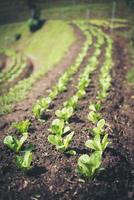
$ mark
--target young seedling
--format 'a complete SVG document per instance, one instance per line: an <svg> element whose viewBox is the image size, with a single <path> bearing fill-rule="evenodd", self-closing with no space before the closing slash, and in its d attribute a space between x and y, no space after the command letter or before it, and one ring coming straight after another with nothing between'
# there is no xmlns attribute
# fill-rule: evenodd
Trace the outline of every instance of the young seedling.
<svg viewBox="0 0 134 200"><path fill-rule="evenodd" d="M73 150L68 150L68 148L70 144L72 141L74 134L74 132L69 133L67 136L66 135L63 139L61 136L62 135L50 135L48 136L48 140L52 145L56 146L56 149L61 151L62 152L67 153L73 155L74 155L77 153Z"/></svg>
<svg viewBox="0 0 134 200"><path fill-rule="evenodd" d="M72 107L65 107L61 110L58 110L55 112L56 116L60 118L61 119L63 119L66 123L73 114L73 110L74 111Z"/></svg>
<svg viewBox="0 0 134 200"><path fill-rule="evenodd" d="M91 111L90 111L88 115L88 120L95 124L101 119L101 114L97 112Z"/></svg>
<svg viewBox="0 0 134 200"><path fill-rule="evenodd" d="M94 140L87 140L85 144L85 146L91 149L96 151L100 151L102 154L104 151L107 147L109 143L108 138L108 134L104 135L103 139L101 141L101 138L99 134L98 134L92 139Z"/></svg>
<svg viewBox="0 0 134 200"><path fill-rule="evenodd" d="M12 136L6 136L4 140L4 144L10 149L15 152L18 153L22 147L24 143L27 139L28 137L28 133L24 133L22 137L21 137L19 141L16 137Z"/></svg>
<svg viewBox="0 0 134 200"><path fill-rule="evenodd" d="M85 97L86 93L84 89L79 89L76 94L76 97L77 95L79 99L81 99Z"/></svg>
<svg viewBox="0 0 134 200"><path fill-rule="evenodd" d="M89 105L89 108L91 111L98 112L101 110L101 104L99 103L93 103Z"/></svg>
<svg viewBox="0 0 134 200"><path fill-rule="evenodd" d="M12 126L18 130L19 132L23 134L24 133L28 132L29 127L31 123L30 122L29 120L25 120L21 121L17 123L13 123Z"/></svg>
<svg viewBox="0 0 134 200"><path fill-rule="evenodd" d="M102 161L102 153L101 155L100 151L96 151L92 153L91 156L90 156L86 154L83 155L79 157L77 166L77 170L76 170L79 176L82 177L86 178L90 178L92 179L95 174L100 168Z"/></svg>
<svg viewBox="0 0 134 200"><path fill-rule="evenodd" d="M105 130L104 131L104 127L106 123L104 119L102 119L98 121L97 126L91 129L90 130L93 135L99 135L97 134L101 135L104 134Z"/></svg>
<svg viewBox="0 0 134 200"><path fill-rule="evenodd" d="M27 171L31 169L32 167L31 162L32 164L32 152L31 151L27 151L23 154L25 155L20 156L16 156L15 161L16 164L18 168L22 169L23 171Z"/></svg>
<svg viewBox="0 0 134 200"><path fill-rule="evenodd" d="M40 119L41 116L44 111L48 109L50 104L52 100L50 97L45 97L47 98L43 98L37 101L37 103L33 106L32 111L34 115L37 119Z"/></svg>
<svg viewBox="0 0 134 200"><path fill-rule="evenodd" d="M71 97L68 101L64 102L63 106L64 104L64 107L72 107L74 110L76 108L78 101L78 96L75 95Z"/></svg>
<svg viewBox="0 0 134 200"><path fill-rule="evenodd" d="M50 128L48 129L52 134L60 136L59 135L61 136L70 130L71 129L67 126L66 128L65 125L64 120L60 119L57 119L53 120L53 121Z"/></svg>

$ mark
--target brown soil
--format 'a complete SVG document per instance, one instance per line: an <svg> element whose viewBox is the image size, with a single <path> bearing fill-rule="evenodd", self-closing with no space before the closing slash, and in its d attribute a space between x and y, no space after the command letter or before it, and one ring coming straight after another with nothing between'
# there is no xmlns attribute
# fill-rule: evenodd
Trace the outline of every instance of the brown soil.
<svg viewBox="0 0 134 200"><path fill-rule="evenodd" d="M108 132L112 144L105 152L103 158L103 166L105 169L98 174L94 180L90 181L88 180L84 182L76 175L75 171L78 158L81 154L88 152L83 143L91 136L86 129L92 126L87 120L88 108L89 102L95 99L98 86L98 82L99 70L104 60L103 56L105 49L104 47L99 62L98 68L94 73L92 77L92 81L90 85L87 89L87 94L85 98L79 102L75 115L70 120L70 125L73 131L75 129L75 135L72 146L77 152L77 156L68 156L57 151L48 143L47 138L49 133L47 130L51 122L55 118L54 113L55 109L59 108L64 100L75 92L75 89L71 85L75 85L77 81L79 73L73 79L67 91L60 95L51 107L52 111L49 112L47 118L47 123L37 121L32 117L30 117L32 124L30 128L30 134L28 142L35 144L35 150L33 154L33 168L27 175L22 173L19 169L17 169L13 161L15 156L12 152L5 147L2 142L5 135L15 133L13 129L8 127L11 121L20 117L25 116L28 112L26 107L22 110L24 103L19 111L15 111L12 118L11 115L5 118L6 120L10 119L8 124L5 125L0 136L1 141L0 146L0 199L4 200L9 199L18 200L25 199L29 200L33 199L50 200L90 200L133 200L133 173L132 169L133 163L133 146L132 137L134 126L134 112L133 108L134 104L132 97L134 95L128 86L125 80L126 73L130 67L130 58L126 51L126 42L121 38L115 38L114 53L114 66L112 70L112 78L113 76L112 86L107 99L103 104L102 113L104 117L109 125ZM44 80L48 81L50 77L48 77ZM82 66L86 64L86 59ZM41 92L45 95L45 90ZM54 79L51 84L55 83Z"/></svg>

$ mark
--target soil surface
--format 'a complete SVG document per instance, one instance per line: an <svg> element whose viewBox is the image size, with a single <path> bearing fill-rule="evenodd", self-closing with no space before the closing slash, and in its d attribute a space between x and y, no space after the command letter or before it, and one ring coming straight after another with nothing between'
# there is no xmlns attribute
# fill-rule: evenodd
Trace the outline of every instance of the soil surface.
<svg viewBox="0 0 134 200"><path fill-rule="evenodd" d="M103 164L104 170L99 173L94 180L83 180L78 177L75 171L78 158L82 153L90 153L84 146L85 141L91 137L87 129L92 126L87 119L87 115L89 111L88 104L94 100L97 93L100 68L104 60L105 46L102 47L102 52L99 61L98 67L91 77L91 82L86 91L87 93L86 97L80 101L74 115L70 120L70 128L76 132L71 147L76 150L77 154L76 156L68 156L57 151L56 151L54 147L48 143L47 138L49 134L48 129L52 121L55 117L54 111L59 108L61 108L63 102L76 91L75 86L77 83L80 72L77 73L70 82L69 86L66 92L60 94L50 107L51 108L49 112L44 114L43 118L47 119L47 123L37 121L29 114L32 101L41 96L46 94L46 90L53 84L68 65L61 63L57 69L59 73L53 73L53 79L51 79L51 73L38 83L35 90L36 92L40 88L40 83L44 89L37 94L31 93L26 101L22 104L18 104L15 111L11 114L2 119L6 123L1 123L0 146L0 200L24 200L22 199L32 200L36 199L43 200L106 200L132 200L134 195L133 190L133 169L132 169L134 160L133 153L133 146L134 114L134 101L133 99L134 93L128 85L125 79L127 71L131 66L130 57L127 51L127 42L124 38L114 37L114 45L113 56L114 66L112 70L112 85L108 97L104 103L101 112L105 119L108 125L108 131L111 144L104 153L103 158ZM33 168L28 174L24 174L18 169L16 167L13 161L15 157L14 153L13 153L3 145L3 138L8 134L19 134L14 129L10 127L11 122L18 119L19 120L27 115L28 115L32 123L29 131L30 131L28 142L35 145L35 149L33 155ZM83 61L80 71L83 70L88 60L87 58L91 57L94 51L94 47L91 48ZM78 53L80 51L77 49L82 43L84 37L80 35L81 41L74 49L73 51ZM68 57L69 62L73 62L74 58Z"/></svg>

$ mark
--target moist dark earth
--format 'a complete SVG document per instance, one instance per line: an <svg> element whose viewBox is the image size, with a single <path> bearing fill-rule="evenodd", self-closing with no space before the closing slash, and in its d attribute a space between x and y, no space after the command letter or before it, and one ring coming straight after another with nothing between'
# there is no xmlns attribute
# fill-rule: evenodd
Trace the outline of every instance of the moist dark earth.
<svg viewBox="0 0 134 200"><path fill-rule="evenodd" d="M33 168L29 173L25 174L16 168L14 161L15 155L3 145L3 138L8 134L14 134L18 135L17 131L10 127L11 122L15 119L10 116L10 122L6 121L7 117L0 118L6 122L1 125L0 158L0 200L32 200L36 199L47 200L97 200L132 200L134 195L133 190L133 163L134 159L133 154L134 145L133 141L134 121L134 91L128 84L125 79L127 71L131 68L130 56L127 50L127 41L123 38L114 36L114 42L113 59L114 65L111 72L112 76L112 85L107 98L103 105L101 112L107 123L109 137L111 144L104 153L103 158L103 166L104 170L100 171L93 180L83 180L78 177L75 171L76 169L78 157L84 153L90 153L84 146L85 141L90 138L90 134L87 129L91 127L91 125L87 119L87 115L89 111L88 107L90 102L94 100L97 93L100 68L104 60L105 44L102 48L102 52L99 61L98 67L91 77L92 81L86 91L87 93L86 98L80 101L74 115L70 120L70 128L76 132L71 147L76 150L77 154L76 156L69 156L56 151L54 147L48 143L47 138L49 134L48 128L55 117L54 113L56 109L61 108L63 102L73 94L76 90L74 86L77 84L78 76L88 61L87 57L92 56L94 51L94 45L89 51L83 62L79 72L71 79L67 91L59 95L50 107L50 111L43 114L42 118L47 120L47 122L40 122L34 119L28 112L22 109L23 117L27 118L27 114L32 123L31 124L28 142L25 146L31 143L35 145L35 149L33 155ZM17 119L18 112L14 111L15 118ZM22 113L20 109L18 113Z"/></svg>

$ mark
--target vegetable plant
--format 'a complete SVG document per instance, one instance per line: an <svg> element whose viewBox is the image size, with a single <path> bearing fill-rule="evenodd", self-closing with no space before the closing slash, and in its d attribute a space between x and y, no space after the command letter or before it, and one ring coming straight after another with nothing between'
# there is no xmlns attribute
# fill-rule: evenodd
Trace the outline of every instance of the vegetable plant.
<svg viewBox="0 0 134 200"><path fill-rule="evenodd" d="M71 129L69 127L65 127L65 124L63 119L57 119L53 120L53 121L50 128L48 129L51 133L56 135L60 135L60 136L69 131Z"/></svg>
<svg viewBox="0 0 134 200"><path fill-rule="evenodd" d="M70 133L66 136L64 138L60 135L50 135L48 136L48 140L52 145L56 146L56 149L62 151L62 152L74 155L77 153L73 150L69 150L68 148L70 144L72 141L74 134L74 132L72 132Z"/></svg>
<svg viewBox="0 0 134 200"><path fill-rule="evenodd" d="M29 120L25 120L21 121L17 123L13 123L12 126L18 130L19 132L23 134L23 133L28 132L29 127L31 123L30 122Z"/></svg>
<svg viewBox="0 0 134 200"><path fill-rule="evenodd" d="M27 139L28 137L28 133L23 133L23 136L19 139L18 139L14 136L6 136L4 140L4 144L13 151L17 153L19 152L22 147L24 143Z"/></svg>
<svg viewBox="0 0 134 200"><path fill-rule="evenodd" d="M90 111L88 115L88 120L95 124L96 123L101 119L101 114L97 112L91 111Z"/></svg>
<svg viewBox="0 0 134 200"><path fill-rule="evenodd" d="M93 177L98 170L99 170L102 162L102 155L100 151L97 151L93 152L90 156L86 154L83 155L79 157L77 166L77 170L76 170L79 176L85 178L93 178Z"/></svg>
<svg viewBox="0 0 134 200"><path fill-rule="evenodd" d="M31 151L27 151L23 153L25 154L21 156L16 156L15 161L16 164L18 168L22 169L23 171L27 171L31 169L32 167L31 163L32 165L32 152Z"/></svg>
<svg viewBox="0 0 134 200"><path fill-rule="evenodd" d="M97 103L93 103L89 105L89 109L95 112L99 112L101 109L101 105L98 101Z"/></svg>
<svg viewBox="0 0 134 200"><path fill-rule="evenodd" d="M78 101L78 97L79 96L75 95L71 97L70 97L68 101L64 102L64 107L72 107L74 110L76 108Z"/></svg>
<svg viewBox="0 0 134 200"><path fill-rule="evenodd" d="M109 143L108 138L108 134L105 134L102 140L101 139L100 134L98 134L92 139L94 140L87 140L85 144L85 146L91 149L102 152L103 154L103 152L106 148Z"/></svg>
<svg viewBox="0 0 134 200"><path fill-rule="evenodd" d="M51 102L52 101L50 97L45 97L47 98L43 98L37 101L37 103L33 106L32 111L34 115L37 119L39 119L44 111L48 109Z"/></svg>
<svg viewBox="0 0 134 200"><path fill-rule="evenodd" d="M102 119L98 121L97 126L91 129L90 130L93 135L94 135L101 134L99 135L104 134L105 130L104 131L104 127L106 123L104 119Z"/></svg>
<svg viewBox="0 0 134 200"><path fill-rule="evenodd" d="M73 107L65 107L61 110L57 110L55 113L58 118L63 119L66 123L69 119L73 114L73 110L74 112Z"/></svg>

